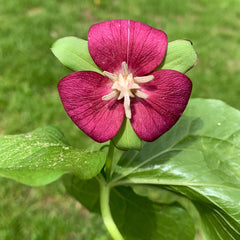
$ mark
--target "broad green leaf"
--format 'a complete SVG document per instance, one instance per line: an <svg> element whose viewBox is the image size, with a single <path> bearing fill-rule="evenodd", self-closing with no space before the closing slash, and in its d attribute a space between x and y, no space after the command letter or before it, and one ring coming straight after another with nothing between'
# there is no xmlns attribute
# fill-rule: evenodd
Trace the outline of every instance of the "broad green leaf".
<svg viewBox="0 0 240 240"><path fill-rule="evenodd" d="M68 175L64 175L63 180L64 185L70 195L71 195L83 205L91 212L97 213L100 214L99 193L99 185L98 181L94 178L87 180L84 181L73 175L67 174Z"/></svg>
<svg viewBox="0 0 240 240"><path fill-rule="evenodd" d="M123 124L122 125L119 131L116 136L112 139L115 146L120 149L123 150L131 150L129 149L136 150L140 150L142 146L142 141L136 134L133 129L129 120L130 119L124 118Z"/></svg>
<svg viewBox="0 0 240 240"><path fill-rule="evenodd" d="M168 45L167 51L165 57L163 61L157 69L170 69L185 73L188 71L197 64L198 58L198 56L193 47L192 43L188 40L174 40L176 41L169 42Z"/></svg>
<svg viewBox="0 0 240 240"><path fill-rule="evenodd" d="M53 53L63 65L74 71L93 71L97 72L101 74L102 72L100 68L95 64L89 53L88 46L88 42L85 40L79 38L73 37L66 37L58 40L54 43L51 49Z"/></svg>
<svg viewBox="0 0 240 240"><path fill-rule="evenodd" d="M130 151L123 155L119 163L120 167L116 168L116 172L112 180L112 184L120 185L143 184L153 184L162 188L169 189L188 198L195 204L199 211L204 228L203 229L206 240L225 239L240 239L240 128L240 112L224 103L220 101L214 100L195 99L190 102L184 114L173 128L153 143L146 143L140 152Z"/></svg>
<svg viewBox="0 0 240 240"><path fill-rule="evenodd" d="M226 240L224 239L234 240L239 239L240 229L238 224L229 216L223 213L222 213L221 209L216 210L216 209L206 206L207 205L204 206L195 202L195 206L196 206L200 214L202 223L200 231L201 231L204 238L204 239L209 240ZM213 227L208 227L211 226Z"/></svg>
<svg viewBox="0 0 240 240"><path fill-rule="evenodd" d="M117 187L112 189L110 197L110 206L114 220L126 240L178 240L176 239L192 240L194 236L194 229L192 220L184 208L177 203L167 204L160 204L152 202L148 198L140 196L133 192L130 187ZM64 182L68 192L84 205L87 208L91 211L100 213L99 202L99 183L94 179L87 181L82 181L76 177L68 175L64 177Z"/></svg>
<svg viewBox="0 0 240 240"><path fill-rule="evenodd" d="M135 240L142 240L140 239L149 240L178 240L176 239L193 240L195 232L193 222L189 215L183 207L177 203L169 204L160 204L152 202L148 198L140 196L134 193L130 187L118 187L112 190L110 207L111 206L114 219L117 223L120 230L126 238L124 239Z"/></svg>
<svg viewBox="0 0 240 240"><path fill-rule="evenodd" d="M88 152L77 149L70 146L65 142L63 134L55 127L51 126L46 126L25 134L15 135L0 136L0 176L13 179L22 183L33 186L44 185L56 180L65 173L72 173L83 179L88 179L97 175L104 165L105 159L105 154L102 152Z"/></svg>

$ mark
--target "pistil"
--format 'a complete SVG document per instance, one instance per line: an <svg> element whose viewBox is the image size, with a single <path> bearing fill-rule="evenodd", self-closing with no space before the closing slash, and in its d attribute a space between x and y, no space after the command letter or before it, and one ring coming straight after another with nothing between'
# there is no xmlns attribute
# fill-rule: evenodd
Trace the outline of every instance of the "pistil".
<svg viewBox="0 0 240 240"><path fill-rule="evenodd" d="M148 96L147 94L139 90L142 88L138 84L150 82L154 79L154 75L150 75L141 77L133 77L133 74L129 72L129 69L126 62L122 62L122 71L119 75L105 71L104 70L103 75L107 77L111 80L113 81L112 90L114 90L110 93L102 97L102 100L106 101L111 99L116 98L119 100L123 98L125 114L127 118L131 119L130 97L132 98L137 97L146 99Z"/></svg>

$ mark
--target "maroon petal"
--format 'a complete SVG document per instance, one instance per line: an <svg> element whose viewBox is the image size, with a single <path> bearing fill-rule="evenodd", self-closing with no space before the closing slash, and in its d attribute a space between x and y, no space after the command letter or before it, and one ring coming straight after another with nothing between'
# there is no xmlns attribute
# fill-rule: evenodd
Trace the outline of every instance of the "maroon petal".
<svg viewBox="0 0 240 240"><path fill-rule="evenodd" d="M185 108L188 102L191 92L192 84L189 78L185 75L179 72L172 70L161 70L153 72L154 78L151 82L147 83L141 85L141 91L148 95L148 99L143 99L137 98L133 99L133 103L131 108L132 112L132 116L131 123L134 130L138 136L142 139L146 141L153 141L171 128L177 121L181 115Z"/></svg>
<svg viewBox="0 0 240 240"><path fill-rule="evenodd" d="M123 120L124 112L123 104L115 100L103 101L102 97L112 91L111 88L112 82L107 78L95 72L85 71L80 71L68 75L61 80L58 85L59 94L65 109L67 113L75 124L89 136L99 142L103 142L109 140L114 137L119 130Z"/></svg>
<svg viewBox="0 0 240 240"><path fill-rule="evenodd" d="M134 76L142 76L152 71L160 64L164 57L167 47L167 36L163 31L153 28L140 22L129 20L113 20L111 21L104 22L93 25L89 30L88 39L89 52L96 64L101 68L106 71L114 73L119 73L121 70L121 65L124 60L127 64Z"/></svg>

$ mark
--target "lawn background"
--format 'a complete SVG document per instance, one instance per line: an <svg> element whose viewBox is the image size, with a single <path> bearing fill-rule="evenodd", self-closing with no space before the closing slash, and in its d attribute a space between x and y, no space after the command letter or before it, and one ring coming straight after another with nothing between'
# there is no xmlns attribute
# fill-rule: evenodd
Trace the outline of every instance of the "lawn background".
<svg viewBox="0 0 240 240"><path fill-rule="evenodd" d="M15 134L30 131L40 126L51 124L58 126L72 145L83 148L91 144L91 140L84 135L71 121L67 116L58 97L57 84L60 79L70 72L61 65L51 53L50 48L53 42L59 38L67 36L76 36L87 40L87 31L92 24L106 20L122 18L137 20L163 30L168 34L169 41L185 38L192 41L199 56L199 62L195 68L190 71L188 75L193 80L193 90L192 97L199 97L220 99L235 107L240 109L240 0L202 0L196 1L184 0L97 0L93 1L71 0L66 1L48 0L0 0L0 134ZM37 240L86 239L109 239L100 218L94 215L92 216L79 204L66 195L60 180L45 187L31 188L7 179L0 178L0 239L6 240L25 239Z"/></svg>

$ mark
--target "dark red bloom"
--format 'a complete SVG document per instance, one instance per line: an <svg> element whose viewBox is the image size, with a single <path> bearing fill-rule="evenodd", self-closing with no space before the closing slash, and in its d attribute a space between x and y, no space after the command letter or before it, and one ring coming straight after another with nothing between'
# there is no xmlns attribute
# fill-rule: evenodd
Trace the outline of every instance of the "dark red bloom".
<svg viewBox="0 0 240 240"><path fill-rule="evenodd" d="M139 22L128 20L114 20L101 23L91 26L88 35L88 45L90 54L97 65L104 70L102 75L98 73L89 71L82 71L73 73L68 75L61 80L58 85L59 93L64 107L66 111L75 124L89 136L100 143L109 140L115 136L119 130L123 121L124 116L130 119L133 129L140 138L146 141L153 141L173 126L179 118L184 110L190 97L192 86L190 79L185 75L179 72L172 70L154 70L163 61L167 48L167 37L164 32Z"/></svg>

